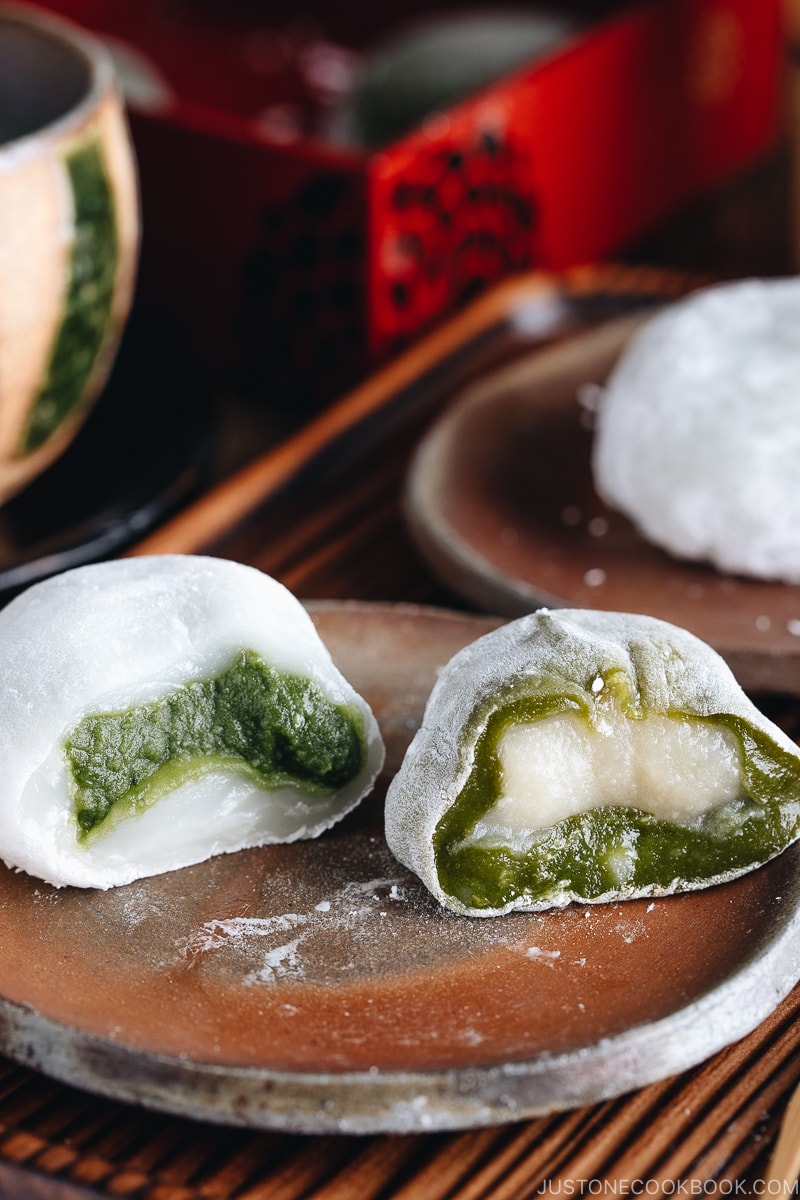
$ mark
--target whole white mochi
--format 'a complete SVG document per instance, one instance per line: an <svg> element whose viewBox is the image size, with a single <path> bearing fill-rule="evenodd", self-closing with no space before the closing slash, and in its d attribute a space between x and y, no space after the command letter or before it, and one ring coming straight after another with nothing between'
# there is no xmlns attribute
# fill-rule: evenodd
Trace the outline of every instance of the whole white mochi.
<svg viewBox="0 0 800 1200"><path fill-rule="evenodd" d="M638 332L618 362L600 399L594 440L592 466L596 490L607 503L627 515L648 539L678 557L708 561L723 571L791 583L800 582L800 278L764 281L749 280L707 288L664 310Z"/></svg>
<svg viewBox="0 0 800 1200"><path fill-rule="evenodd" d="M226 560L192 556L160 556L127 559L75 569L31 587L0 612L0 778L0 859L54 885L106 888L202 861L216 854L269 843L316 836L351 810L369 789L383 764L383 744L372 712L335 667L304 607L286 588L259 570ZM367 753L363 771L336 794L310 797L292 786L266 792L243 774L219 769L178 787L140 814L118 821L107 831L78 842L64 741L85 715L119 711L160 699L190 681L209 679L230 666L239 651L252 649L274 668L313 680L333 704L354 706L363 716Z"/></svg>

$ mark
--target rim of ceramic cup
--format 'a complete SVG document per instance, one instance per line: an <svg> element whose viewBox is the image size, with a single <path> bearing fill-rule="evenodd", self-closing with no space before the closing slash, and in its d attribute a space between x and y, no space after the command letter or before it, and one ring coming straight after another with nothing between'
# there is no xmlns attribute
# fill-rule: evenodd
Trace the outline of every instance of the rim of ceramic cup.
<svg viewBox="0 0 800 1200"><path fill-rule="evenodd" d="M36 153L43 141L61 140L80 128L108 94L118 90L116 74L111 55L99 40L68 19L32 5L0 2L0 38L4 27L18 27L24 35L30 35L31 44L50 45L62 57L60 69L75 74L73 81L61 78L54 90L64 92L63 104L52 102L52 115L39 121L33 126L26 125L19 134L3 137L0 130L0 171L9 169L17 159Z"/></svg>

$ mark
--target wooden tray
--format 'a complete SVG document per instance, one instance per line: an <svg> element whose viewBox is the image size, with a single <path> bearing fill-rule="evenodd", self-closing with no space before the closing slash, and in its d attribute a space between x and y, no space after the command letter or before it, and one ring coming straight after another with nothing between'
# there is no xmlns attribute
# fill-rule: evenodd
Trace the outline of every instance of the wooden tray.
<svg viewBox="0 0 800 1200"><path fill-rule="evenodd" d="M565 1192L580 1180L619 1195L636 1179L650 1186L727 1189L762 1177L787 1096L800 1077L800 989L795 989L757 1029L701 1066L620 1097L535 1119L459 1133L306 1136L232 1128L163 1114L79 1091L23 1066L0 1063L0 1195L29 1200L67 1200L127 1196L142 1200L517 1200L545 1188ZM609 314L609 303L656 302L685 288L687 278L642 272L609 271L562 280L526 279L486 298L285 443L257 461L143 543L141 550L204 550L248 561L278 576L302 597L459 604L454 595L426 566L408 537L399 502L411 454L438 411L475 372L528 350L535 339L552 340L585 327L579 312ZM800 735L800 705L792 698L763 697L763 707L796 738Z"/></svg>

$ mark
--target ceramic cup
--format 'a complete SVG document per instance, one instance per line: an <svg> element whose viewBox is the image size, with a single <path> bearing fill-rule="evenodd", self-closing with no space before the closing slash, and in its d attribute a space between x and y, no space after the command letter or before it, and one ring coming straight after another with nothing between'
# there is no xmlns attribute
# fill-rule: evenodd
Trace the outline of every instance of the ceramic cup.
<svg viewBox="0 0 800 1200"><path fill-rule="evenodd" d="M29 6L0 4L0 504L26 485L67 447L105 382L130 305L138 253L139 215L135 166L122 101L109 55L96 40L66 21Z"/></svg>

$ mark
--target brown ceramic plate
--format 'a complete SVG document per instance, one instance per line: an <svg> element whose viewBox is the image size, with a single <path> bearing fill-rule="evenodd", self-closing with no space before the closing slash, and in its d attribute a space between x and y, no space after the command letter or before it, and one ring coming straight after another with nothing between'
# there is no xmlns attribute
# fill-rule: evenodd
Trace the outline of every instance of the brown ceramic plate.
<svg viewBox="0 0 800 1200"><path fill-rule="evenodd" d="M7 869L0 872L0 1050L65 1081L127 1101L214 1121L314 1132L408 1131L465 1127L513 1120L614 1095L691 1066L750 1030L769 1014L800 974L800 890L795 850L731 884L683 896L481 920L449 915L390 855L383 840L380 791L345 822L316 841L244 852L107 892L56 889ZM311 611L338 664L374 706L388 743L388 772L395 769L416 726L437 668L460 647L499 621L411 607L324 604Z"/></svg>
<svg viewBox="0 0 800 1200"><path fill-rule="evenodd" d="M542 605L583 607L649 613L687 628L722 652L746 688L800 693L800 587L728 577L704 565L677 560L646 541L626 518L604 506L593 490L590 464L591 424L586 402L593 386L602 383L642 315L603 324L548 349L531 352L496 372L485 374L454 400L420 445L409 473L406 508L413 536L433 568L450 586L487 610L515 617Z"/></svg>

